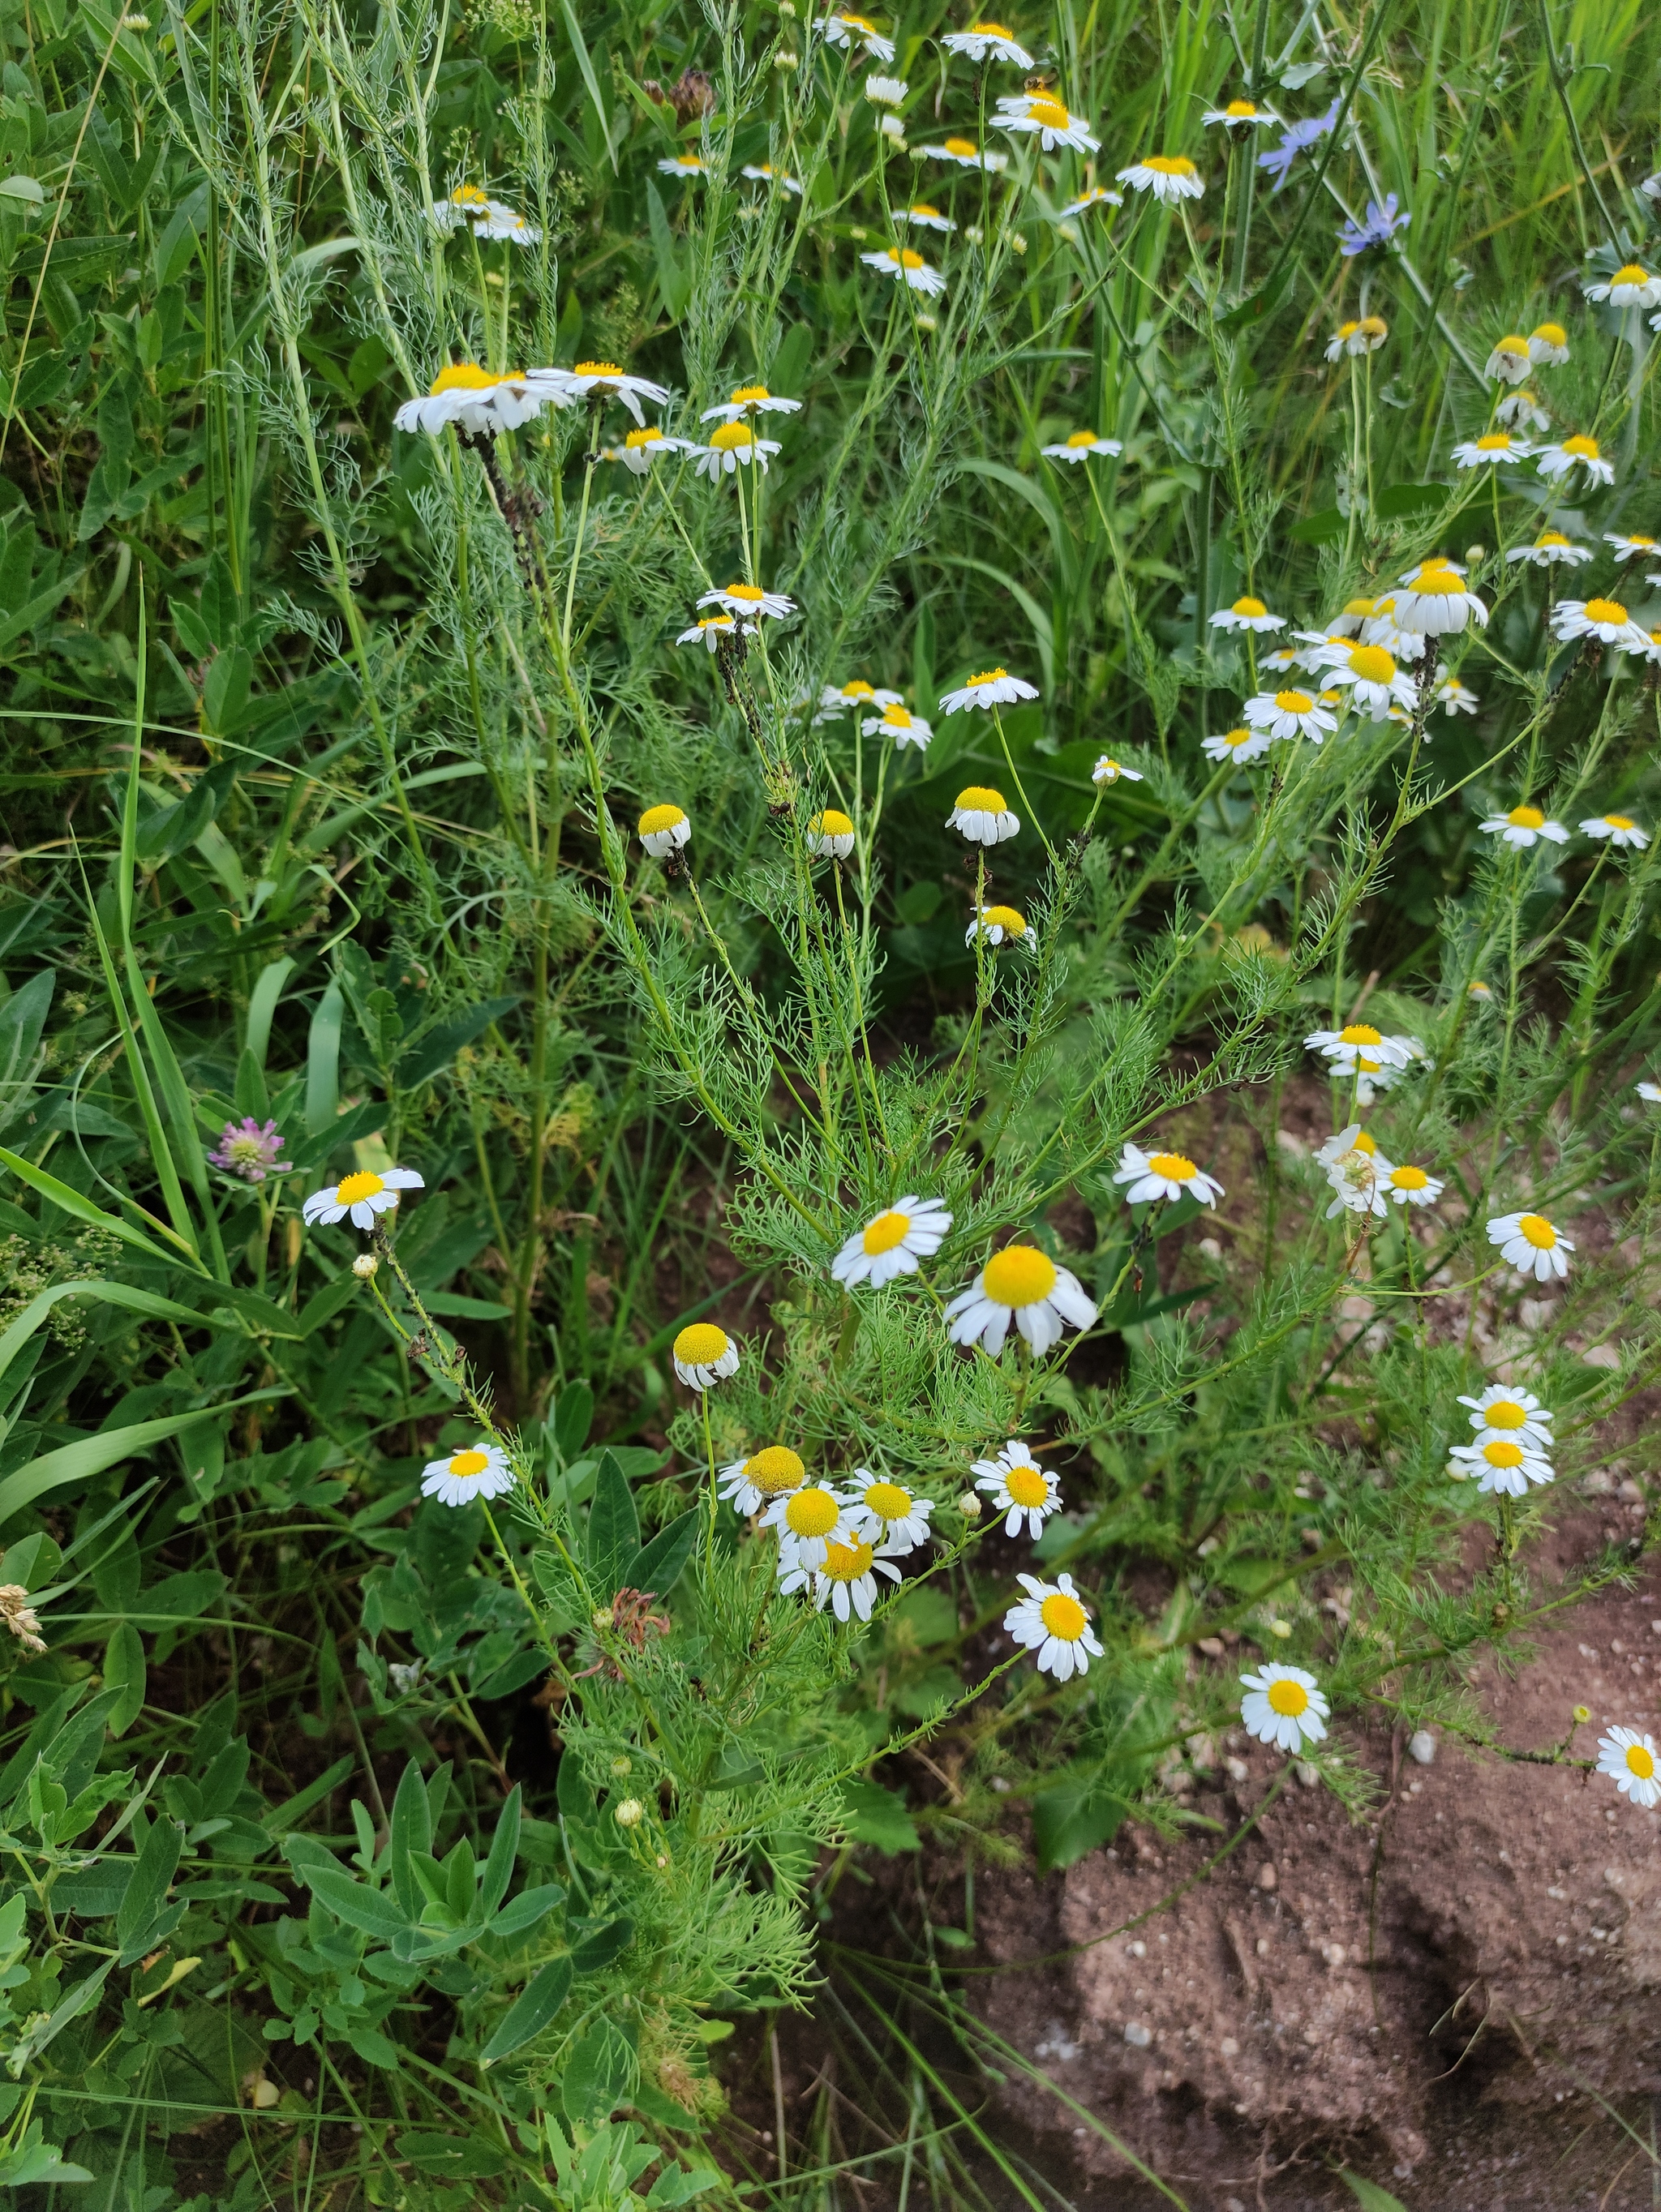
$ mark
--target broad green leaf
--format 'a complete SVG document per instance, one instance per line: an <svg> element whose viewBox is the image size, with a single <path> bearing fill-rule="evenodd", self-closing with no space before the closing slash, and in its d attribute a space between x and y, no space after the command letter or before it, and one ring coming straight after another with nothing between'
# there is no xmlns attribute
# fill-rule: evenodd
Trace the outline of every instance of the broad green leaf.
<svg viewBox="0 0 1661 2212"><path fill-rule="evenodd" d="M593 2124L604 2119L630 2094L639 2073L636 2049L618 2023L603 2016L577 2041L569 2056L563 2085L563 2097L568 2116L581 2124Z"/></svg>
<svg viewBox="0 0 1661 2212"><path fill-rule="evenodd" d="M636 1553L632 1561L624 1571L620 1586L654 1593L660 1598L668 1596L691 1555L703 1516L695 1506L661 1529Z"/></svg>
<svg viewBox="0 0 1661 2212"><path fill-rule="evenodd" d="M573 1972L570 1960L563 1958L551 1961L538 1971L502 2019L481 2054L481 2063L489 2066L514 2053L543 2031L558 2013L572 1985Z"/></svg>
<svg viewBox="0 0 1661 2212"><path fill-rule="evenodd" d="M660 2175L644 2200L651 2207L678 2207L697 2197L719 2186L722 2177L714 2169L704 2167L687 2169L670 2165Z"/></svg>
<svg viewBox="0 0 1661 2212"><path fill-rule="evenodd" d="M620 1585L624 1570L641 1549L638 1516L629 1486L613 1455L609 1451L601 1455L587 1526L585 1565L592 1589L601 1599L608 1599Z"/></svg>
<svg viewBox="0 0 1661 2212"><path fill-rule="evenodd" d="M843 1784L843 1816L848 1832L855 1841L868 1844L891 1856L920 1848L920 1836L907 1811L904 1797L871 1781L854 1778Z"/></svg>
<svg viewBox="0 0 1661 2212"><path fill-rule="evenodd" d="M143 1844L116 1920L116 1932L125 1963L143 1954L146 1937L163 1905L179 1860L183 1840L182 1829L165 1814L155 1819Z"/></svg>
<svg viewBox="0 0 1661 2212"><path fill-rule="evenodd" d="M408 1048L396 1063L393 1073L398 1085L405 1091L417 1088L449 1066L463 1048L520 1003L519 994L490 999L438 1025Z"/></svg>
<svg viewBox="0 0 1661 2212"><path fill-rule="evenodd" d="M142 1638L131 1621L121 1621L110 1636L104 1652L103 1674L105 1686L119 1692L117 1702L108 1717L110 1735L119 1738L138 1717L144 1701L147 1672Z"/></svg>
<svg viewBox="0 0 1661 2212"><path fill-rule="evenodd" d="M262 1071L265 1065L271 1025L278 1002L288 979L295 972L295 962L286 955L271 963L261 971L250 994L244 1045Z"/></svg>
<svg viewBox="0 0 1661 2212"><path fill-rule="evenodd" d="M411 1923L394 1897L339 1871L332 1872L301 1862L295 1869L301 1878L329 1911L354 1928L386 1942Z"/></svg>
<svg viewBox="0 0 1661 2212"><path fill-rule="evenodd" d="M412 1863L412 1855L428 1853L431 1844L433 1829L428 1795L417 1760L411 1759L406 1765L395 1796L389 1825L388 1869L392 1886L411 1919L418 1917L423 1897Z"/></svg>

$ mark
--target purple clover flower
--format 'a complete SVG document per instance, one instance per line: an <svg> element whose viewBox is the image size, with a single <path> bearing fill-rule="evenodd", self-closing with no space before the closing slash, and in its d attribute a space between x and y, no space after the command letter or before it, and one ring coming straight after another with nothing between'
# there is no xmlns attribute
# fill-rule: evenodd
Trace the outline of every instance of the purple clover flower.
<svg viewBox="0 0 1661 2212"><path fill-rule="evenodd" d="M1284 135L1278 145L1257 155L1257 166L1275 176L1276 191L1284 184L1297 155L1309 149L1335 128L1342 101L1337 96L1323 115L1284 125Z"/></svg>
<svg viewBox="0 0 1661 2212"><path fill-rule="evenodd" d="M253 1185L263 1182L268 1175L289 1172L293 1163L281 1163L276 1156L285 1142L273 1121L267 1120L263 1126L246 1116L240 1125L229 1121L224 1126L218 1148L208 1155L210 1163Z"/></svg>
<svg viewBox="0 0 1661 2212"><path fill-rule="evenodd" d="M1344 258L1353 258L1371 248L1386 246L1397 231L1405 229L1412 220L1410 213L1399 213L1398 196L1390 192L1382 206L1369 199L1363 222L1350 218L1337 234Z"/></svg>

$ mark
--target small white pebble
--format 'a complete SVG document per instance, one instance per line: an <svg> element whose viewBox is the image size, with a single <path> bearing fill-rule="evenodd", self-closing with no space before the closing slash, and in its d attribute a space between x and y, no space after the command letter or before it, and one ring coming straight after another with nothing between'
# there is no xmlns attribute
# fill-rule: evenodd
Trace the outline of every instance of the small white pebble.
<svg viewBox="0 0 1661 2212"><path fill-rule="evenodd" d="M1219 2048L1221 2054L1226 2057L1232 2057L1238 2055L1239 2048L1237 2039L1232 2037L1224 2037L1220 2041Z"/></svg>
<svg viewBox="0 0 1661 2212"><path fill-rule="evenodd" d="M1296 1765L1295 1771L1298 1781L1303 1787L1313 1789L1318 1786L1320 1780L1319 1770L1312 1764L1305 1761L1299 1761Z"/></svg>
<svg viewBox="0 0 1661 2212"><path fill-rule="evenodd" d="M1420 1765L1427 1766L1433 1763L1437 1749L1437 1740L1429 1730L1421 1729L1415 1732L1410 1738L1407 1747L1410 1757Z"/></svg>
<svg viewBox="0 0 1661 2212"><path fill-rule="evenodd" d="M1138 1959L1144 1959L1147 1954L1146 1942L1139 1939L1131 1942L1128 1947L1130 1955Z"/></svg>
<svg viewBox="0 0 1661 2212"><path fill-rule="evenodd" d="M1123 2032L1124 2039L1127 2044L1139 2049L1147 2049L1153 2040L1153 2030L1139 2021L1132 2021L1126 2023Z"/></svg>
<svg viewBox="0 0 1661 2212"><path fill-rule="evenodd" d="M1256 1940L1255 1948L1256 1954L1259 1958L1266 1958L1269 1955L1271 1948L1269 1942L1267 1938L1261 1937Z"/></svg>
<svg viewBox="0 0 1661 2212"><path fill-rule="evenodd" d="M1328 1965L1333 1967L1339 1967L1345 1964L1347 1954L1343 1945L1336 1943L1330 1943L1323 1947L1322 1955Z"/></svg>
<svg viewBox="0 0 1661 2212"><path fill-rule="evenodd" d="M1226 1762L1226 1770L1230 1778L1236 1783L1245 1782L1250 1777L1250 1769L1246 1762L1236 1757L1230 1756Z"/></svg>

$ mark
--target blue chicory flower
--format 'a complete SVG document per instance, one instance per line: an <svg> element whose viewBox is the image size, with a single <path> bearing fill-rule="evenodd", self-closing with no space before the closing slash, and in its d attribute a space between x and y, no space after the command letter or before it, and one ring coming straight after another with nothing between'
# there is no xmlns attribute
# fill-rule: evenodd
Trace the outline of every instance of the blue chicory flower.
<svg viewBox="0 0 1661 2212"><path fill-rule="evenodd" d="M1405 229L1412 220L1410 213L1398 213L1399 203L1396 194L1389 193L1382 207L1369 199L1363 222L1350 218L1337 234L1344 257L1353 258L1373 247L1384 247L1397 231Z"/></svg>
<svg viewBox="0 0 1661 2212"><path fill-rule="evenodd" d="M1297 154L1309 149L1335 128L1342 101L1336 96L1325 114L1285 125L1283 137L1278 145L1257 155L1257 165L1275 176L1276 191L1285 182Z"/></svg>

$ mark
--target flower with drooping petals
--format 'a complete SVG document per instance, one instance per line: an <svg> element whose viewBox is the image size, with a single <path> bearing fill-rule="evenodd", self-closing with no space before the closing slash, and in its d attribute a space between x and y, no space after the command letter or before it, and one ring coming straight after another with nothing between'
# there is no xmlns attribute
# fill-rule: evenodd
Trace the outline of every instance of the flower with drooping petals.
<svg viewBox="0 0 1661 2212"><path fill-rule="evenodd" d="M895 246L860 255L861 261L884 275L900 279L910 289L930 297L943 295L946 282L940 271L927 263L922 256L909 247Z"/></svg>
<svg viewBox="0 0 1661 2212"><path fill-rule="evenodd" d="M795 603L782 593L770 592L758 586L743 582L735 582L726 587L713 589L701 596L697 604L700 608L713 605L729 614L752 621L764 616L781 620L796 612Z"/></svg>
<svg viewBox="0 0 1661 2212"><path fill-rule="evenodd" d="M1528 850L1541 840L1557 844L1567 843L1570 833L1563 825L1548 818L1541 809L1524 803L1505 813L1484 819L1478 826L1483 832L1500 836L1505 843L1518 850Z"/></svg>
<svg viewBox="0 0 1661 2212"><path fill-rule="evenodd" d="M1402 1069L1415 1057L1415 1040L1403 1036L1387 1036L1366 1023L1351 1023L1341 1030L1312 1032L1305 1038L1305 1048L1317 1052L1330 1063L1334 1073L1347 1077L1358 1073L1363 1061L1374 1061L1383 1067Z"/></svg>
<svg viewBox="0 0 1661 2212"><path fill-rule="evenodd" d="M666 802L645 810L638 819L637 833L646 851L654 858L665 858L688 844L691 833L689 817L679 806Z"/></svg>
<svg viewBox="0 0 1661 2212"><path fill-rule="evenodd" d="M1240 98L1229 102L1224 108L1206 110L1202 115L1202 124L1208 127L1221 125L1232 136L1235 131L1261 125L1280 125L1281 118L1271 110L1259 107L1250 100Z"/></svg>
<svg viewBox="0 0 1661 2212"><path fill-rule="evenodd" d="M1633 818L1619 813L1609 813L1603 816L1582 820L1579 826L1583 834L1597 840L1608 839L1615 848L1646 849L1649 836Z"/></svg>
<svg viewBox="0 0 1661 2212"><path fill-rule="evenodd" d="M1532 458L1535 448L1506 431L1493 431L1452 447L1451 456L1459 470L1496 465Z"/></svg>
<svg viewBox="0 0 1661 2212"><path fill-rule="evenodd" d="M1505 556L1508 563L1526 563L1541 567L1548 567L1558 562L1566 562L1571 566L1582 565L1594 558L1593 549L1572 540L1562 532L1555 530L1545 530L1530 544L1510 549Z"/></svg>
<svg viewBox="0 0 1661 2212"><path fill-rule="evenodd" d="M1490 379L1517 386L1525 380L1532 367L1528 339L1518 335L1511 335L1500 338L1485 364L1485 375Z"/></svg>
<svg viewBox="0 0 1661 2212"><path fill-rule="evenodd" d="M1595 302L1607 303L1616 307L1650 307L1661 302L1661 277L1645 270L1640 264L1628 263L1617 269L1609 278L1585 286L1585 296Z"/></svg>
<svg viewBox="0 0 1661 2212"><path fill-rule="evenodd" d="M1215 611L1208 619L1211 626L1227 632L1238 631L1269 634L1285 627L1287 618L1269 613L1262 601L1250 595L1244 595L1226 608Z"/></svg>
<svg viewBox="0 0 1661 2212"><path fill-rule="evenodd" d="M1272 740L1267 731L1242 726L1220 734L1207 737L1202 743L1202 749L1208 757L1217 762L1231 760L1244 765L1269 752Z"/></svg>
<svg viewBox="0 0 1661 2212"><path fill-rule="evenodd" d="M865 720L860 726L862 736L879 735L891 737L895 741L897 750L903 750L909 745L925 750L933 734L931 723L909 711L896 698L885 702L881 715Z"/></svg>
<svg viewBox="0 0 1661 2212"><path fill-rule="evenodd" d="M1204 185L1193 161L1187 156L1149 155L1116 173L1116 180L1135 191L1151 192L1159 202L1171 205L1183 199L1197 199L1203 196Z"/></svg>
<svg viewBox="0 0 1661 2212"><path fill-rule="evenodd" d="M1530 334L1528 341L1530 361L1536 364L1563 365L1570 359L1570 350L1567 332L1561 325L1548 321L1541 323Z"/></svg>
<svg viewBox="0 0 1661 2212"><path fill-rule="evenodd" d="M796 1490L805 1481L806 1469L800 1456L788 1446L774 1445L764 1448L744 1460L722 1467L717 1494L731 1503L739 1516L747 1517Z"/></svg>
<svg viewBox="0 0 1661 2212"><path fill-rule="evenodd" d="M676 1375L684 1384L701 1393L738 1371L739 1358L739 1347L717 1324L695 1322L679 1331L672 1342L672 1355Z"/></svg>
<svg viewBox="0 0 1661 2212"><path fill-rule="evenodd" d="M805 1484L775 1499L762 1516L761 1525L777 1530L782 1558L793 1568L801 1566L810 1571L822 1567L830 1544L847 1546L854 1540L851 1521L845 1503L824 1484Z"/></svg>
<svg viewBox="0 0 1661 2212"><path fill-rule="evenodd" d="M1541 449L1536 459L1538 474L1552 481L1565 481L1577 466L1584 471L1588 485L1613 485L1614 466L1602 457L1597 441L1590 436L1576 434Z"/></svg>
<svg viewBox="0 0 1661 2212"><path fill-rule="evenodd" d="M1043 457L1078 464L1094 455L1115 459L1123 453L1123 442L1086 429L1072 432L1064 441L1040 448Z"/></svg>
<svg viewBox="0 0 1661 2212"><path fill-rule="evenodd" d="M1083 118L1072 115L1062 100L1048 92L1025 93L1000 99L996 127L1014 133L1037 134L1042 149L1047 153L1062 145L1081 154L1098 151L1099 141L1091 135Z"/></svg>
<svg viewBox="0 0 1661 2212"><path fill-rule="evenodd" d="M1001 665L970 677L964 687L944 696L940 702L941 712L947 715L971 708L990 708L1000 704L1015 704L1039 697L1037 688L1010 674Z"/></svg>
<svg viewBox="0 0 1661 2212"><path fill-rule="evenodd" d="M1002 793L991 787L970 786L960 791L946 823L972 843L990 847L1013 837L1020 829L1019 817L1008 809Z"/></svg>
<svg viewBox="0 0 1661 2212"><path fill-rule="evenodd" d="M948 52L981 64L989 58L1026 69L1033 67L1033 58L1019 45L1010 30L1000 23L977 21L966 31L946 33L940 42Z"/></svg>
<svg viewBox="0 0 1661 2212"><path fill-rule="evenodd" d="M862 1622L869 1620L879 1594L876 1576L879 1574L897 1583L902 1577L888 1559L877 1557L869 1541L835 1541L827 1544L822 1562L811 1569L799 1559L789 1559L781 1545L777 1571L779 1590L787 1595L805 1588L812 1579L817 1608L822 1612L830 1602L838 1620L847 1623L851 1615Z"/></svg>
<svg viewBox="0 0 1661 2212"><path fill-rule="evenodd" d="M1094 1325L1098 1310L1075 1277L1033 1245L1014 1244L992 1255L969 1289L957 1296L945 1309L952 1342L967 1346L978 1340L990 1358L1000 1356L1012 1324L1036 1357L1043 1358L1060 1340L1067 1325L1083 1331Z"/></svg>
<svg viewBox="0 0 1661 2212"><path fill-rule="evenodd" d="M877 61L891 64L896 55L893 40L878 31L875 25L861 15L850 12L839 12L820 19L816 25L830 45L851 49L861 45Z"/></svg>
<svg viewBox="0 0 1661 2212"><path fill-rule="evenodd" d="M1009 906L994 903L979 906L965 933L965 945L973 946L978 939L999 948L1007 942L1015 945L1028 941L1028 925L1019 911Z"/></svg>
<svg viewBox="0 0 1661 2212"><path fill-rule="evenodd" d="M1388 339L1388 326L1382 318L1374 314L1341 324L1327 345L1324 356L1330 363L1344 358L1360 358L1378 350Z"/></svg>

